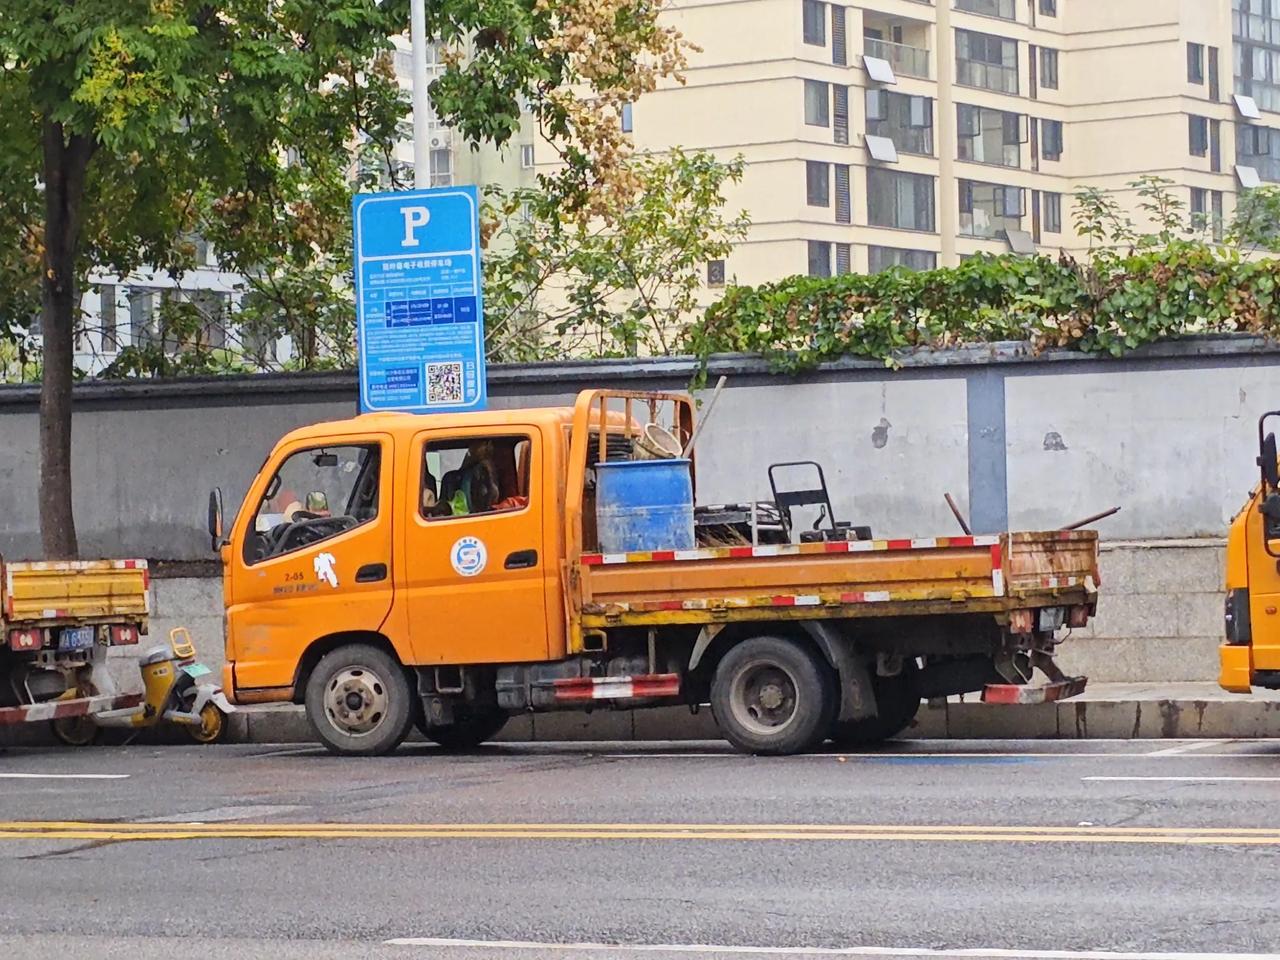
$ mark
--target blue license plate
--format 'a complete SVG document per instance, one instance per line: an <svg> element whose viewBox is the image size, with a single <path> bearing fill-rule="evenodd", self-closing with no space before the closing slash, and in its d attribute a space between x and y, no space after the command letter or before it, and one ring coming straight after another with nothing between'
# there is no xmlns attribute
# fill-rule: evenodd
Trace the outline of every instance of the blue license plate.
<svg viewBox="0 0 1280 960"><path fill-rule="evenodd" d="M58 647L59 651L72 651L88 649L93 646L95 638L95 628L90 626L71 628L64 628L60 633Z"/></svg>
<svg viewBox="0 0 1280 960"><path fill-rule="evenodd" d="M194 679L212 673L211 669L205 665L200 663L196 663L184 667L183 669L186 674Z"/></svg>

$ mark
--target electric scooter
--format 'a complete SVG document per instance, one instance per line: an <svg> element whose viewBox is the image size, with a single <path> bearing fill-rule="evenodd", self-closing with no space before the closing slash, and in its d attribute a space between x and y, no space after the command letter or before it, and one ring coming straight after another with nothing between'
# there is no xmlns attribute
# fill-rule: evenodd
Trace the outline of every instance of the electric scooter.
<svg viewBox="0 0 1280 960"><path fill-rule="evenodd" d="M181 725L196 743L214 744L224 738L228 727L227 716L235 709L226 698L208 666L197 661L195 647L185 626L171 630L169 643L157 645L145 653L139 662L144 688L142 707L50 720L53 735L62 743L72 746L85 746L94 742L104 727L139 729L167 721ZM68 690L66 697L82 696L91 692L104 693L103 687L112 685L104 663L102 669L92 671L94 691Z"/></svg>

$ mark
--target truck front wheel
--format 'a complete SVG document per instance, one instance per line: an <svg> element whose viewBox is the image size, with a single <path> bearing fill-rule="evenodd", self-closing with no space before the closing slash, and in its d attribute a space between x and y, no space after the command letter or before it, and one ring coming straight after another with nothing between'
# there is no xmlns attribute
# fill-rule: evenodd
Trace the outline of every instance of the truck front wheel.
<svg viewBox="0 0 1280 960"><path fill-rule="evenodd" d="M333 753L345 755L381 755L393 751L407 735L413 717L410 687L403 668L383 650L366 644L352 644L337 648L321 658L311 675L305 692L305 706L308 719L318 738Z"/></svg>
<svg viewBox="0 0 1280 960"><path fill-rule="evenodd" d="M722 734L736 748L753 754L784 755L806 750L827 734L834 713L836 690L829 667L803 647L785 638L757 637L743 641L728 651L717 667L711 687L710 705Z"/></svg>

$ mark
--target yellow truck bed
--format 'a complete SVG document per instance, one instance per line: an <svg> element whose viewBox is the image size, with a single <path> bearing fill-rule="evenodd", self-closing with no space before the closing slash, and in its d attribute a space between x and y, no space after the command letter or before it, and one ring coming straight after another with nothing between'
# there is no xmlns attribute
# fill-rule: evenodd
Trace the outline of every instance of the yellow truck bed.
<svg viewBox="0 0 1280 960"><path fill-rule="evenodd" d="M145 628L149 615L149 575L146 560L95 560L91 561L49 561L0 563L0 627L43 627L111 623L135 624Z"/></svg>
<svg viewBox="0 0 1280 960"><path fill-rule="evenodd" d="M582 554L579 570L579 589L571 600L581 627L590 629L619 626L797 619L873 617L947 613L995 613L1000 620L1014 611L1051 606L1093 606L1098 580L1098 545L1095 531L1055 531L913 540L881 540L752 546L624 554Z"/></svg>

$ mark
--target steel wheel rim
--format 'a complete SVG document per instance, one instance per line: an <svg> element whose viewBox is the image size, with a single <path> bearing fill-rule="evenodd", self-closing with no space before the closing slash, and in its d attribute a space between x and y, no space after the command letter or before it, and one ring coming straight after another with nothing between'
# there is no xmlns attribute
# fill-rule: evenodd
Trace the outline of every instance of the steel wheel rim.
<svg viewBox="0 0 1280 960"><path fill-rule="evenodd" d="M379 728L387 715L389 700L386 685L378 674L366 667L352 666L340 670L331 677L326 689L324 703L326 715L334 728L346 736L357 737L368 736Z"/></svg>
<svg viewBox="0 0 1280 960"><path fill-rule="evenodd" d="M795 722L800 702L799 685L793 673L783 665L767 661L756 661L743 666L734 674L730 687L730 709L737 723L754 734L766 736L777 736Z"/></svg>

